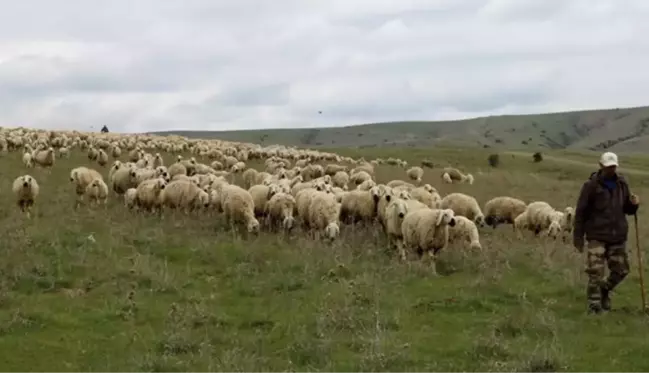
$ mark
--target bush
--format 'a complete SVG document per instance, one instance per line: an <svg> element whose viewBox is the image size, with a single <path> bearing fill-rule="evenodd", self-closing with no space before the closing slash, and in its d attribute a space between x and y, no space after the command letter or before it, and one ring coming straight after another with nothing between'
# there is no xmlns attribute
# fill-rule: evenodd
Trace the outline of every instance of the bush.
<svg viewBox="0 0 649 373"><path fill-rule="evenodd" d="M500 159L498 154L491 154L488 158L489 165L492 167L498 167L500 163Z"/></svg>
<svg viewBox="0 0 649 373"><path fill-rule="evenodd" d="M543 158L542 153L538 152L537 152L533 154L533 161L536 163L543 161Z"/></svg>

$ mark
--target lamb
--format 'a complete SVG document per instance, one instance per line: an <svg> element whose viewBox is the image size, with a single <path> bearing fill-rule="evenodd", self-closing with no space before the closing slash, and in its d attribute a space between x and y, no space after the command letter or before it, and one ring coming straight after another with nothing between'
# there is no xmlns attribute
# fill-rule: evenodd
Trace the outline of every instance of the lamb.
<svg viewBox="0 0 649 373"><path fill-rule="evenodd" d="M205 208L209 207L210 201L210 195L193 182L185 180L176 180L167 184L161 193L160 201L163 206L175 209L183 209L186 214L190 210L195 210L201 208Z"/></svg>
<svg viewBox="0 0 649 373"><path fill-rule="evenodd" d="M485 223L495 229L500 223L514 224L515 219L527 209L527 204L522 200L506 196L499 196L501 197L496 197L490 200L484 205Z"/></svg>
<svg viewBox="0 0 649 373"><path fill-rule="evenodd" d="M31 218L31 207L34 205L35 201L39 194L39 186L36 180L31 175L23 175L15 179L12 185L12 191L16 197L17 203L23 213L26 213L27 218Z"/></svg>
<svg viewBox="0 0 649 373"><path fill-rule="evenodd" d="M421 182L423 177L424 171L421 167L415 166L410 168L406 171L408 178L418 183L420 183Z"/></svg>
<svg viewBox="0 0 649 373"><path fill-rule="evenodd" d="M272 231L277 231L280 226L287 232L291 231L294 226L294 213L296 202L295 198L291 195L287 193L280 192L273 195L268 201L265 206L266 224Z"/></svg>
<svg viewBox="0 0 649 373"><path fill-rule="evenodd" d="M87 190L89 186L95 179L100 179L103 183L103 176L97 171L93 169L82 166L72 169L70 173L70 181L75 184L75 190L77 197L75 208L81 203L85 194L87 194Z"/></svg>
<svg viewBox="0 0 649 373"><path fill-rule="evenodd" d="M161 207L162 199L161 194L167 185L167 181L162 178L155 178L153 179L145 180L137 186L136 193L135 202L139 208L149 211L157 209L161 212Z"/></svg>
<svg viewBox="0 0 649 373"><path fill-rule="evenodd" d="M473 249L481 250L482 246L480 242L478 229L474 222L463 216L455 215L455 225L449 228L449 242L468 243L470 248Z"/></svg>
<svg viewBox="0 0 649 373"><path fill-rule="evenodd" d="M427 252L431 260L431 269L434 274L437 274L435 262L435 257L439 251L443 249L448 245L449 227L455 226L455 215L452 209L422 209L407 214L403 220L401 228L403 239L403 246L400 250L401 259L405 261L407 259L406 248L415 249L419 253L420 257Z"/></svg>
<svg viewBox="0 0 649 373"><path fill-rule="evenodd" d="M354 190L347 193L342 198L341 203L340 220L347 223L355 223L361 221L367 223L371 223L377 215L377 209L381 194L379 187L375 186L368 191Z"/></svg>
<svg viewBox="0 0 649 373"><path fill-rule="evenodd" d="M87 186L85 191L85 195L88 199L90 205L102 203L105 207L107 203L108 191L108 187L102 178L94 178Z"/></svg>
<svg viewBox="0 0 649 373"><path fill-rule="evenodd" d="M309 224L318 240L321 231L328 240L333 240L339 236L340 232L340 220L339 220L341 204L338 203L334 195L330 193L317 192L317 193L311 201L310 203L308 220Z"/></svg>
<svg viewBox="0 0 649 373"><path fill-rule="evenodd" d="M448 167L443 169L442 180L446 183L456 183L454 182L462 183L466 183L473 184L474 180L473 176L470 174L464 174L456 168Z"/></svg>
<svg viewBox="0 0 649 373"><path fill-rule="evenodd" d="M251 187L248 191L252 197L254 204L254 211L256 217L262 217L265 212L267 203L275 194L279 192L279 187L275 184L268 185L255 185Z"/></svg>
<svg viewBox="0 0 649 373"><path fill-rule="evenodd" d="M451 193L443 198L441 202L440 208L453 210L456 215L464 216L475 222L477 226L481 227L484 226L484 216L477 201L474 197L461 193Z"/></svg>
<svg viewBox="0 0 649 373"><path fill-rule="evenodd" d="M230 224L241 223L245 224L248 232L251 233L259 233L259 223L255 216L253 199L249 192L236 185L227 185L223 187L222 192L221 200L226 220Z"/></svg>

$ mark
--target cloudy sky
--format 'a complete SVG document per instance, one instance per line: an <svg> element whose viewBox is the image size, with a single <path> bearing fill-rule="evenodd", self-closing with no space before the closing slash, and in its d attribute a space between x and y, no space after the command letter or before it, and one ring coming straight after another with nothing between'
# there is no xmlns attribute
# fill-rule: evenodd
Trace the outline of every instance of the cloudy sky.
<svg viewBox="0 0 649 373"><path fill-rule="evenodd" d="M0 126L98 130L104 124L117 133L175 129L225 130L254 128L335 126L382 121L462 118L490 114L538 112L649 105L649 0L197 0L0 0Z"/></svg>

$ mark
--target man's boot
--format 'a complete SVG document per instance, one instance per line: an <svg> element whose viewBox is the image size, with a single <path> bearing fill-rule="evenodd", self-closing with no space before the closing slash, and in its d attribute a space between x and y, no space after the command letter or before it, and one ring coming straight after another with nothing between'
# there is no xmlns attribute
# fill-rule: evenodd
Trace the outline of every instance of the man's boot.
<svg viewBox="0 0 649 373"><path fill-rule="evenodd" d="M588 307L588 314L599 314L602 312L602 308L600 304L594 303L590 303Z"/></svg>
<svg viewBox="0 0 649 373"><path fill-rule="evenodd" d="M611 309L611 302L609 293L610 293L609 289L605 286L601 287L601 306L602 310L606 311L610 311Z"/></svg>

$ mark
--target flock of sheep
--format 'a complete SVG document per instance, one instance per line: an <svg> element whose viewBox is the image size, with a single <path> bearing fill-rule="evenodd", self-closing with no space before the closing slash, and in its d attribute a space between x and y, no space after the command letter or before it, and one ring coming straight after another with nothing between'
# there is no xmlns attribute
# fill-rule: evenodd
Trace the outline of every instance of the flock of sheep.
<svg viewBox="0 0 649 373"><path fill-rule="evenodd" d="M188 214L206 210L222 213L227 223L235 229L241 227L251 234L264 230L286 234L299 226L316 239L334 240L339 236L341 224L380 225L387 237L390 247L396 249L404 261L411 252L430 257L434 268L434 256L451 242L481 250L479 227L512 224L515 231L529 231L556 239L571 231L574 210L571 206L560 211L541 201L528 204L519 199L503 196L491 199L482 208L474 197L461 193L452 193L442 197L433 186L422 182L424 168L418 166L410 167L401 159L354 159L331 153L278 146L269 146L213 140L189 139L177 136L130 135L47 131L20 128L0 130L0 152L23 151L22 160L26 168L38 167L46 169L54 167L56 158L69 157L71 150L86 152L88 159L99 167L81 166L70 170L70 181L77 196L77 204L105 204L111 195L123 202L127 208L143 212L161 212L166 209L181 210ZM23 175L14 180L13 189L19 208L28 215L39 194L39 184L32 175ZM375 168L382 164L400 166L405 170L403 178L380 183L376 180ZM440 182L474 184L474 177L454 168L444 168ZM160 152L175 154L175 162L167 166ZM246 164L263 160L263 170L250 169ZM99 170L109 165L111 157L113 161L105 178ZM181 154L192 153L187 160ZM421 166L432 167L426 161Z"/></svg>

